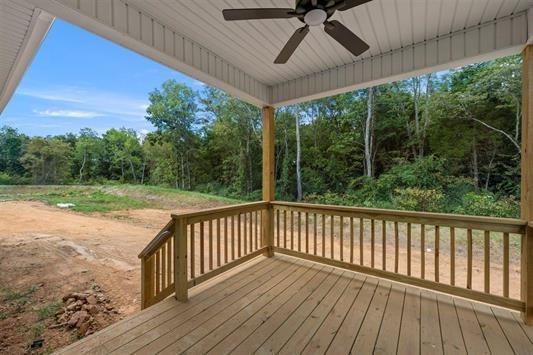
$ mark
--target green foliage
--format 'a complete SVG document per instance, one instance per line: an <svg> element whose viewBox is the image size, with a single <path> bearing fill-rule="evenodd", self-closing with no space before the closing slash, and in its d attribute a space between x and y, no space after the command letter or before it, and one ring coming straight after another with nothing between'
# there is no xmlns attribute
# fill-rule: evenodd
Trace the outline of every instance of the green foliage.
<svg viewBox="0 0 533 355"><path fill-rule="evenodd" d="M54 316L57 312L62 306L61 302L52 302L42 307L37 310L38 318L39 320L43 320Z"/></svg>
<svg viewBox="0 0 533 355"><path fill-rule="evenodd" d="M442 211L442 205L444 198L443 192L433 189L404 188L406 189L396 189L393 199L394 205L401 209L407 210L437 212Z"/></svg>
<svg viewBox="0 0 533 355"><path fill-rule="evenodd" d="M469 192L463 196L461 205L456 208L455 212L461 214L485 216L504 217L519 218L520 212L520 207L518 202L512 197L498 199L494 194L488 193L477 193Z"/></svg>

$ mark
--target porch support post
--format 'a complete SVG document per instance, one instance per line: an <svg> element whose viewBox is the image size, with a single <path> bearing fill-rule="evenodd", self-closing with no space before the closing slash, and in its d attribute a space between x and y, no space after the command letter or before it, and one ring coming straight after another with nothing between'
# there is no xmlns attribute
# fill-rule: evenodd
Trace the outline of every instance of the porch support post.
<svg viewBox="0 0 533 355"><path fill-rule="evenodd" d="M533 45L531 44L526 46L523 52L523 69L522 78L523 82L522 97L522 130L521 153L521 218L529 223L533 222ZM525 310L522 315L524 321L528 324L533 324L533 228L528 225L522 240L521 265L521 298L525 303Z"/></svg>
<svg viewBox="0 0 533 355"><path fill-rule="evenodd" d="M275 198L275 174L274 170L275 150L275 131L274 108L266 105L262 110L263 135L262 144L262 197L263 201L272 202ZM273 248L274 218L272 206L270 204L267 209L262 214L262 227L263 245L267 247L268 249L264 256L273 257Z"/></svg>
<svg viewBox="0 0 533 355"><path fill-rule="evenodd" d="M183 302L188 302L188 290L187 267L187 218L179 217L174 219L174 251L175 265L174 270L175 296L178 301Z"/></svg>

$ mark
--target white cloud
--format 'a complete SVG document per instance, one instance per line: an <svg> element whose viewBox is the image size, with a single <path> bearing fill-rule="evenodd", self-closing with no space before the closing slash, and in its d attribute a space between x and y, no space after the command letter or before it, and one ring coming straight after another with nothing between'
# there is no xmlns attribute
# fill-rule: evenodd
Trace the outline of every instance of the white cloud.
<svg viewBox="0 0 533 355"><path fill-rule="evenodd" d="M63 102L66 106L63 111L96 113L100 116L114 116L118 118L124 117L128 117L130 121L144 121L146 110L149 104L146 99L140 99L94 88L84 88L68 86L31 89L24 88L17 91L17 94L56 102ZM81 117L72 115L67 117Z"/></svg>
<svg viewBox="0 0 533 355"><path fill-rule="evenodd" d="M40 116L55 117L78 118L92 118L104 116L103 114L95 112L88 111L72 110L52 110L49 109L45 110L36 110L32 111Z"/></svg>

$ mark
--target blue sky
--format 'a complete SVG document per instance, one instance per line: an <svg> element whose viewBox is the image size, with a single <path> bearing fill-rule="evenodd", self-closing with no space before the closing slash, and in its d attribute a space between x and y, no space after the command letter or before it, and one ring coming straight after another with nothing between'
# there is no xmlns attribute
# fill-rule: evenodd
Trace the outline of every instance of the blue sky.
<svg viewBox="0 0 533 355"><path fill-rule="evenodd" d="M203 84L198 81L77 27L57 19L8 105L0 116L0 126L9 125L31 136L41 136L77 132L82 128L89 127L101 134L110 128L132 128L140 132L153 130L152 126L144 117L148 101L148 93L168 79L173 79L186 84L199 91Z"/></svg>

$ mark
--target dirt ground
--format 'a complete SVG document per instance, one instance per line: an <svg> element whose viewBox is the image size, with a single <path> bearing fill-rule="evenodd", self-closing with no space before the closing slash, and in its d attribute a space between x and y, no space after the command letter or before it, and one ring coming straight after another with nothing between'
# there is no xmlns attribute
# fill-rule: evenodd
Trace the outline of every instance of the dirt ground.
<svg viewBox="0 0 533 355"><path fill-rule="evenodd" d="M86 215L52 207L40 202L0 202L0 286L4 294L10 293L10 300L0 303L0 353L24 353L36 338L45 339L36 352L47 352L71 343L77 336L75 330L53 327L55 320L53 316L39 321L38 310L51 303L60 302L62 297L69 292L81 292L96 285L100 288L116 311L98 320L100 327L104 327L140 309L140 263L137 258L138 254L168 220L171 211L149 209L125 211L96 215Z"/></svg>

